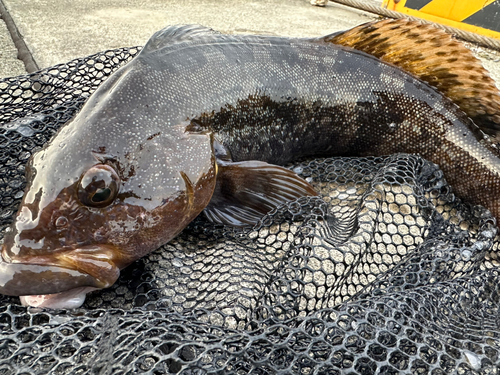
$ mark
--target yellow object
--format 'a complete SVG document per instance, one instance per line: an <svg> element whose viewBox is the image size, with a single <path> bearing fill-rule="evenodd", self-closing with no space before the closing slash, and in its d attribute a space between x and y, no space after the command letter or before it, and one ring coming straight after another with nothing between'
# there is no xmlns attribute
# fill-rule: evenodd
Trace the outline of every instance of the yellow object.
<svg viewBox="0 0 500 375"><path fill-rule="evenodd" d="M500 0L383 0L382 7L437 23L495 38L500 39Z"/></svg>

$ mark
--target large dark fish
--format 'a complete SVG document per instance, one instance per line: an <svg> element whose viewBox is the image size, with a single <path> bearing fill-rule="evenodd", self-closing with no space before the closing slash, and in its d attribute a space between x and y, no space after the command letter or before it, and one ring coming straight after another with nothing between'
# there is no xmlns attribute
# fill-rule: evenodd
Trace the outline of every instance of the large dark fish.
<svg viewBox="0 0 500 375"><path fill-rule="evenodd" d="M112 286L123 267L171 240L203 210L211 221L241 226L254 224L273 207L301 196L316 194L310 185L291 172L279 166L301 157L335 155L382 155L400 152L417 153L439 165L460 196L485 206L500 218L500 160L494 146L474 122L486 129L497 129L496 90L480 70L481 90L473 85L478 63L469 59L470 53L450 52L450 39L417 24L388 21L361 26L350 32L312 40L261 36L228 36L197 26L169 27L153 35L139 55L102 84L72 121L63 127L48 145L32 157L27 169L28 186L14 223L5 236L0 267L0 294L27 296L23 303L54 307L78 307L88 290ZM452 99L455 86L463 87L463 92L492 91L489 104L467 99L468 95L455 94L460 107L423 80L434 81ZM394 62L404 52L414 54L415 65L400 58L421 80L382 59ZM470 83L463 84L460 75L450 75L449 65L468 73ZM428 64L417 54L426 50L432 55ZM368 54L336 43L372 51ZM445 52L433 47L433 43L443 44ZM59 293L53 298L45 295Z"/></svg>

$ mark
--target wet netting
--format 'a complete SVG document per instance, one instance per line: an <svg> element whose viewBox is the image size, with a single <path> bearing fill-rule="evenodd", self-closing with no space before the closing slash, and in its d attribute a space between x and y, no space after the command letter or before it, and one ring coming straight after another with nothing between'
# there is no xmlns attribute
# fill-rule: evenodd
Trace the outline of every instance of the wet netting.
<svg viewBox="0 0 500 375"><path fill-rule="evenodd" d="M0 374L216 374L498 374L500 370L500 280L497 261L498 241L495 221L487 210L462 202L455 196L437 166L415 155L398 154L384 157L315 159L289 166L313 184L321 195L292 201L267 215L255 228L247 231L212 225L201 216L171 242L123 270L119 281L111 288L91 293L82 308L73 310L48 310L22 307L16 297L0 296ZM28 75L0 80L0 233L11 223L25 188L24 165L32 153L50 139L57 129L72 117L88 97L113 71L137 54L139 47L104 52Z"/></svg>

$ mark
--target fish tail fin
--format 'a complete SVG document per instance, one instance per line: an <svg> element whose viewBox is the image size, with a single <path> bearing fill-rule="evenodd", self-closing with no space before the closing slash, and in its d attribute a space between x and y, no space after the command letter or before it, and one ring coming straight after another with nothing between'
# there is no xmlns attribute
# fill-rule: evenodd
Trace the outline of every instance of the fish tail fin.
<svg viewBox="0 0 500 375"><path fill-rule="evenodd" d="M476 58L468 48L445 32L431 25L421 23L417 21L387 19L366 23L349 30L323 37L321 40L362 51L394 65L431 85L454 102L486 133L500 138L500 93L489 73L483 66L480 60Z"/></svg>

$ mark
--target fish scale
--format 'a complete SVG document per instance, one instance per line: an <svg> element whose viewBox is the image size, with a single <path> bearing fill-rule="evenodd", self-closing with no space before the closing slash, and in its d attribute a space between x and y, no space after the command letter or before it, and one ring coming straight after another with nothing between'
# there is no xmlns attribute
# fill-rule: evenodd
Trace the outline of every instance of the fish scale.
<svg viewBox="0 0 500 375"><path fill-rule="evenodd" d="M13 226L6 234L2 252L0 293L12 295L42 295L62 293L35 305L48 307L65 298L66 293L85 295L90 288L103 288L113 284L122 268L171 240L203 210L212 222L237 226L254 225L264 215L287 201L317 194L311 185L281 165L306 157L386 155L401 152L418 154L439 165L458 195L476 204L482 204L500 218L500 161L496 148L461 108L432 86L400 68L362 51L331 43L330 37L314 40L258 36L228 36L198 26L172 26L155 34L135 59L119 70L96 90L81 110L30 162L27 190ZM50 281L42 283L31 282L48 276Z"/></svg>

